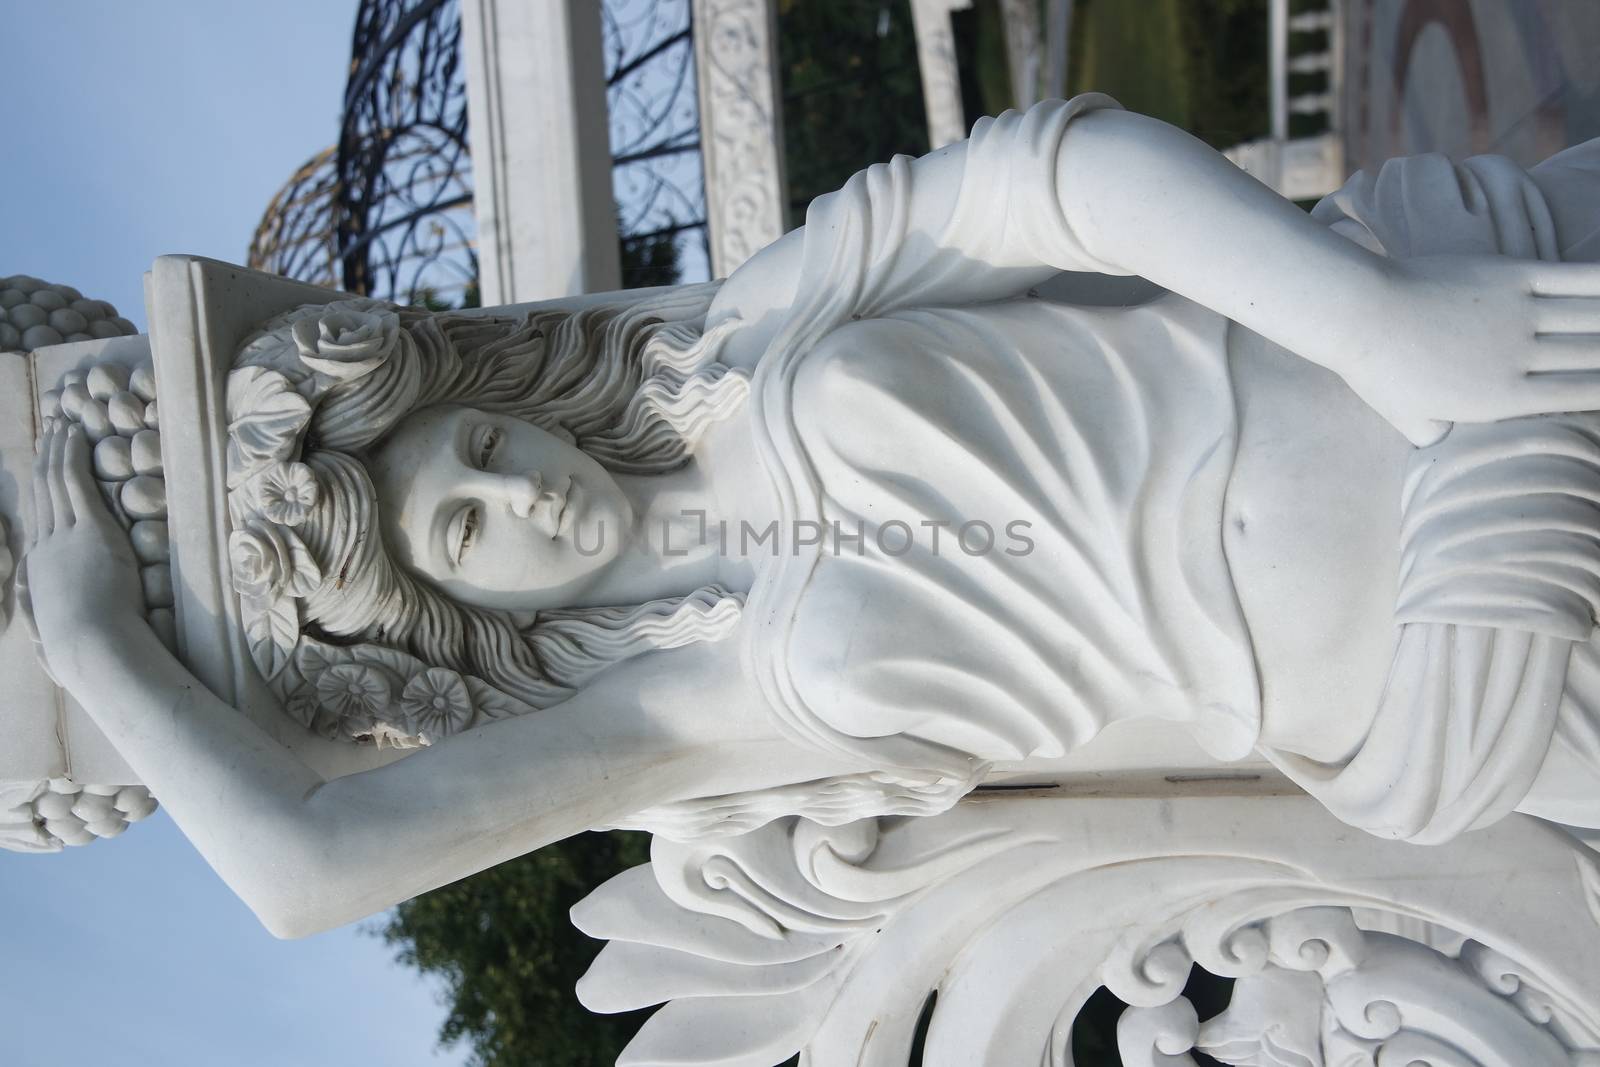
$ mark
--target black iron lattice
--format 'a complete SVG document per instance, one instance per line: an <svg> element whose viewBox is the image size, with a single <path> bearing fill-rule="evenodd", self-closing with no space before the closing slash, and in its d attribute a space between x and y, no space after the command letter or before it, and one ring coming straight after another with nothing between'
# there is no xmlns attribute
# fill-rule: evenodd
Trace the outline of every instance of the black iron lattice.
<svg viewBox="0 0 1600 1067"><path fill-rule="evenodd" d="M335 235L341 283L350 292L410 299L426 292L451 292L469 287L477 278L467 126L467 97L460 45L461 23L457 0L363 0L357 15L337 153Z"/></svg>
<svg viewBox="0 0 1600 1067"><path fill-rule="evenodd" d="M357 15L339 141L301 167L271 202L253 238L248 260L252 267L365 295L407 302L475 303L478 271L459 0L362 0ZM690 4L688 0L603 0L602 18L614 186L623 241L640 248L664 241L675 243L688 274L706 273L708 259Z"/></svg>

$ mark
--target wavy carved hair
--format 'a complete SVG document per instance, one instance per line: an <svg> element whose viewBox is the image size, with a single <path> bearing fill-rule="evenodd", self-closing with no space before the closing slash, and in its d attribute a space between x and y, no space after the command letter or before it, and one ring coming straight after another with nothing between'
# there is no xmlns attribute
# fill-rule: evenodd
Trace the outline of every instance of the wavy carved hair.
<svg viewBox="0 0 1600 1067"><path fill-rule="evenodd" d="M739 598L714 589L638 605L539 612L525 628L509 613L460 605L406 572L392 557L378 529L376 492L365 467L365 457L409 415L432 405L456 404L518 417L572 442L613 472L662 474L686 463L695 440L708 426L738 410L748 394L748 379L714 359L726 330L701 331L714 286L696 286L624 305L606 305L576 312L537 312L515 319L397 309L401 335L393 356L373 373L335 385L315 403L301 458L319 480L319 501L297 531L322 568L322 583L304 599L306 628L334 640L371 642L401 649L429 664L475 675L536 708L560 702L599 671L644 651L726 636L742 611Z"/></svg>

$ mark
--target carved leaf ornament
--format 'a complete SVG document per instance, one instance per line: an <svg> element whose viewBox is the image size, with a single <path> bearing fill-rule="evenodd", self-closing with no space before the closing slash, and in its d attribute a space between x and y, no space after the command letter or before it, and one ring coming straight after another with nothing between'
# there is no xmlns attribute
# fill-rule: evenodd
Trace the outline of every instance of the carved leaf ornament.
<svg viewBox="0 0 1600 1067"><path fill-rule="evenodd" d="M237 489L269 465L287 459L297 448L300 435L310 420L311 408L306 398L294 391L286 378L274 371L252 366L230 372L227 391L228 401L229 436L226 461L227 483L230 490Z"/></svg>

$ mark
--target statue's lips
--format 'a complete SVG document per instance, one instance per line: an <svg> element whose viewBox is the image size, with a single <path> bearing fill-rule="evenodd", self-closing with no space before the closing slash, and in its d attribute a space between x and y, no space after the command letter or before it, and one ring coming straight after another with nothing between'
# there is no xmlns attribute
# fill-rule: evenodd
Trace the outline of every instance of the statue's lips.
<svg viewBox="0 0 1600 1067"><path fill-rule="evenodd" d="M555 517L555 537L560 537L568 533L572 524L581 511L576 499L581 492L581 488L574 478L569 475L568 483L561 497L560 505Z"/></svg>

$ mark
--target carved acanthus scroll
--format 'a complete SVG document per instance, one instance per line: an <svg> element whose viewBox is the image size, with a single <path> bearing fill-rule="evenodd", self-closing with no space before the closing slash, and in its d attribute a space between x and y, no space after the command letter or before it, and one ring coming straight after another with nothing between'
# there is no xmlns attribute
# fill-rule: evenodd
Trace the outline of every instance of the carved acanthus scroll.
<svg viewBox="0 0 1600 1067"><path fill-rule="evenodd" d="M776 59L775 0L695 0L694 11L707 208L713 273L722 278L785 232L786 197Z"/></svg>
<svg viewBox="0 0 1600 1067"><path fill-rule="evenodd" d="M1350 834L1307 799L1186 798L1180 801L1011 798L970 799L942 817L864 823L830 830L790 819L729 842L674 845L657 838L651 865L618 876L573 911L580 929L612 940L578 988L581 1000L604 1012L669 1001L642 1029L623 1062L773 1065L802 1050L816 1063L903 1066L930 994L936 994L922 1059L928 1065L1070 1064L1073 1020L1102 986L1128 1004L1117 1033L1125 1064L1182 1067L1196 1049L1224 1063L1303 1067L1370 1065L1595 1065L1600 1059L1600 931L1583 902L1593 885L1594 856L1566 836L1520 816L1442 848L1424 850ZM1182 993L1194 965L1236 981L1230 1007L1204 1023ZM1447 948L1372 929L1374 915L1421 921L1454 933Z"/></svg>

